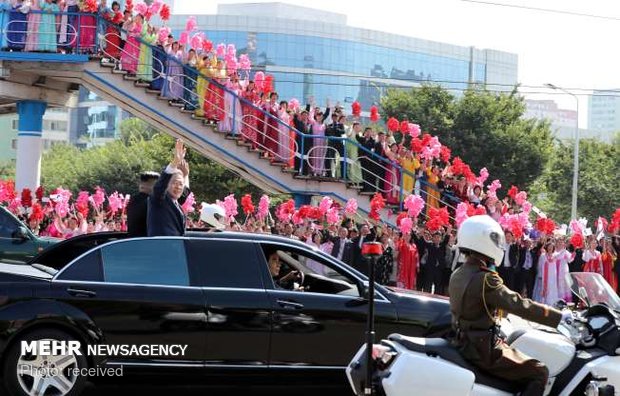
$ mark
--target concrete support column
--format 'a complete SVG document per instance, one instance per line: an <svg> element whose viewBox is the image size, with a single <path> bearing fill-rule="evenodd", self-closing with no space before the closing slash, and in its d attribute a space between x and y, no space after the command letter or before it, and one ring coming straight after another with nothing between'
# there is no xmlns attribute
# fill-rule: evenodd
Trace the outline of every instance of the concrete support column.
<svg viewBox="0 0 620 396"><path fill-rule="evenodd" d="M17 152L16 163L16 188L19 192L24 188L28 188L33 191L40 185L40 181L42 148L42 126L43 116L47 107L47 103L43 101L33 100L25 100L17 103L17 108L19 117L18 126Z"/></svg>

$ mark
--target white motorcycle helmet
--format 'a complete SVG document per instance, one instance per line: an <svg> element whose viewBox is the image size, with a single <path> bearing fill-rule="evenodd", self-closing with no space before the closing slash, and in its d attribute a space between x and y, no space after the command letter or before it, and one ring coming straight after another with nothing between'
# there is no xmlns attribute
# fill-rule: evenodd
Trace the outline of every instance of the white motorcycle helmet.
<svg viewBox="0 0 620 396"><path fill-rule="evenodd" d="M499 223L487 215L476 215L465 220L458 229L457 238L457 247L462 250L476 252L493 260L496 265L501 264L505 252L504 247L506 242L504 232Z"/></svg>
<svg viewBox="0 0 620 396"><path fill-rule="evenodd" d="M208 204L203 201L201 209L200 219L204 222L209 226L218 230L222 230L226 228L225 220L226 214L224 209L220 206L216 204Z"/></svg>

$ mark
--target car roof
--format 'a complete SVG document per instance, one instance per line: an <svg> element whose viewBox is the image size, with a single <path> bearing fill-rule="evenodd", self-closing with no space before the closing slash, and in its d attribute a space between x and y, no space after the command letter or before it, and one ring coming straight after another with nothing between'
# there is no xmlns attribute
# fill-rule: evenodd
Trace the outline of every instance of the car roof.
<svg viewBox="0 0 620 396"><path fill-rule="evenodd" d="M36 263L45 265L56 269L60 269L77 257L93 248L115 240L128 239L129 237L127 233L119 232L98 232L78 236L62 241L47 248L28 262L28 264L32 264ZM261 234L241 232L218 232L196 231L187 231L184 237L189 238L215 239L241 240L265 243L285 244L299 248L312 249L312 247L297 240L289 238L268 234Z"/></svg>
<svg viewBox="0 0 620 396"><path fill-rule="evenodd" d="M185 237L212 239L225 239L246 240L255 242L272 243L282 244L282 243L306 249L310 247L309 245L298 240L273 234L264 234L241 232L231 232L233 231L217 232L191 231L185 233Z"/></svg>
<svg viewBox="0 0 620 396"><path fill-rule="evenodd" d="M49 246L40 253L31 259L27 264L41 264L58 270L62 268L71 261L87 251L95 247L114 240L123 239L127 238L127 234L120 232L97 232L76 236L62 241L56 244Z"/></svg>

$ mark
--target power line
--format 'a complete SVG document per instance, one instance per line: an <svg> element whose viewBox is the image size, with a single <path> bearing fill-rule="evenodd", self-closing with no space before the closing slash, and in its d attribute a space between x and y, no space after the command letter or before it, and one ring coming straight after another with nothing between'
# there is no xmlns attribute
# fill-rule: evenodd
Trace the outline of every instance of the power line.
<svg viewBox="0 0 620 396"><path fill-rule="evenodd" d="M465 92L473 88L478 87L490 92L501 93L506 93L511 92L515 87L520 94L536 94L554 96L565 96L566 93L549 90L539 90L547 87L543 86L512 85L508 84L476 82L472 83L463 81L423 80L425 81L416 81L421 84L427 83L434 84L449 84L472 85L467 87L442 87L450 91L454 91ZM403 86L387 84L384 86L365 86L361 83L322 82L314 81L304 81L280 79L275 79L274 83L288 83L302 85L327 86L332 86L376 89L380 90L385 89L416 89L420 86ZM584 97L594 96L599 97L620 97L620 89L607 89L600 93L593 94L588 92L580 92L574 93L574 95ZM576 88L566 88L567 90L588 91L594 91L594 89ZM340 75L318 74L320 75L338 77L343 77ZM98 71L93 73L108 75L103 71ZM492 89L492 87L505 87L508 89ZM289 73L287 72L274 72L274 74L279 73ZM403 81L396 79L390 79L394 81ZM364 78L363 76L355 76L357 77ZM302 73L306 75L312 73Z"/></svg>
<svg viewBox="0 0 620 396"><path fill-rule="evenodd" d="M495 3L497 2L478 0L462 0L460 1L471 3L501 7L520 9L544 12L567 15L573 16L593 18L598 19L620 21L620 17L608 16L592 14L571 11L543 8L513 4Z"/></svg>

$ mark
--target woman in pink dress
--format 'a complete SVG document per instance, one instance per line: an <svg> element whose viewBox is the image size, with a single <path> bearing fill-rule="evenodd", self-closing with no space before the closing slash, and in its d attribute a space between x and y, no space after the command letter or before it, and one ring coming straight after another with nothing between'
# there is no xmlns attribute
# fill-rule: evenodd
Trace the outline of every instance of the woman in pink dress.
<svg viewBox="0 0 620 396"><path fill-rule="evenodd" d="M138 63L140 52L140 43L137 38L140 37L142 30L143 18L141 15L137 15L131 20L126 22L125 27L128 32L128 36L121 55L121 67L131 75L135 75L137 73Z"/></svg>
<svg viewBox="0 0 620 396"><path fill-rule="evenodd" d="M290 150L290 121L291 117L288 113L288 101L281 101L278 111L278 117L282 123L278 123L279 136L278 141L278 149L276 159L277 162L281 162L287 164L289 163L289 159L293 156Z"/></svg>
<svg viewBox="0 0 620 396"><path fill-rule="evenodd" d="M398 272L397 285L400 287L411 290L415 290L416 288L418 268L418 253L416 245L411 240L411 233L403 234L403 235L396 245L396 257L398 264Z"/></svg>
<svg viewBox="0 0 620 396"><path fill-rule="evenodd" d="M219 124L219 131L237 134L240 129L240 125L242 117L242 111L239 96L241 92L241 86L237 72L232 72L225 86L227 88L224 92L224 98L225 108L224 117Z"/></svg>
<svg viewBox="0 0 620 396"><path fill-rule="evenodd" d="M80 15L78 15L76 23L79 36L79 42L78 53L93 54L97 51L96 50L95 40L97 32L97 18L95 14L96 10L89 10L87 7L86 2L82 2L80 9Z"/></svg>
<svg viewBox="0 0 620 396"><path fill-rule="evenodd" d="M255 105L259 100L254 81L249 81L246 87L242 92L242 98L246 100L241 102L241 107L243 118L241 132L245 141L252 144L252 148L256 150L257 144L258 122Z"/></svg>
<svg viewBox="0 0 620 396"><path fill-rule="evenodd" d="M278 102L278 94L275 92L271 92L268 102L264 105L263 110L270 115L265 117L264 147L267 151L267 155L272 158L277 158L279 143L278 145L279 134L278 111L279 107Z"/></svg>
<svg viewBox="0 0 620 396"><path fill-rule="evenodd" d="M604 275L604 273L601 253L596 249L597 245L597 241L593 238L589 243L589 248L583 252L583 260L585 263L583 269L584 272L594 272L599 274Z"/></svg>
<svg viewBox="0 0 620 396"><path fill-rule="evenodd" d="M258 100L255 104L255 112L257 132L257 147L262 150L265 150L265 119L266 115L263 111L267 102L265 93L259 91L258 96Z"/></svg>
<svg viewBox="0 0 620 396"><path fill-rule="evenodd" d="M39 27L41 23L41 14L36 12L40 11L39 0L32 0L31 2L30 11L36 11L34 12L30 12L27 17L27 33L26 42L24 50L27 52L38 51L38 35Z"/></svg>
<svg viewBox="0 0 620 396"><path fill-rule="evenodd" d="M316 137L313 140L313 146L309 153L309 159L311 171L314 176L324 176L324 171L325 157L327 149L326 142L324 138L325 134L324 114L320 112L315 113L313 108L310 113L312 135Z"/></svg>
<svg viewBox="0 0 620 396"><path fill-rule="evenodd" d="M394 143L385 150L385 155L390 162L382 162L382 166L385 166L386 170L383 190L385 194L387 203L390 204L400 204L400 180L397 168L398 160L398 145Z"/></svg>

